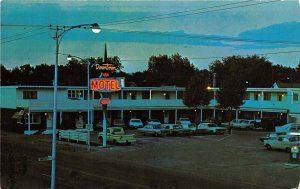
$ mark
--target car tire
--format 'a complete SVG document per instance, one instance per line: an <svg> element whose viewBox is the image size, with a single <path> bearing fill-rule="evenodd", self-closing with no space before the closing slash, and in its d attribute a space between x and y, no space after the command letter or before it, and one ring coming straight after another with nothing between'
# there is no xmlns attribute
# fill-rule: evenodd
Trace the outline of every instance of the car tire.
<svg viewBox="0 0 300 189"><path fill-rule="evenodd" d="M267 150L271 151L272 149L271 145L267 144L266 145Z"/></svg>

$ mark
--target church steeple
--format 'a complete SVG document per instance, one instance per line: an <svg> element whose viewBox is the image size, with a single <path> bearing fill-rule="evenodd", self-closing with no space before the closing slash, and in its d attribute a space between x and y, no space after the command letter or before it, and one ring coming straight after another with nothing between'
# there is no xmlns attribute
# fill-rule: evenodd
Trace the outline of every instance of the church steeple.
<svg viewBox="0 0 300 189"><path fill-rule="evenodd" d="M107 47L105 42L105 47L104 54L103 63L106 64L107 64Z"/></svg>

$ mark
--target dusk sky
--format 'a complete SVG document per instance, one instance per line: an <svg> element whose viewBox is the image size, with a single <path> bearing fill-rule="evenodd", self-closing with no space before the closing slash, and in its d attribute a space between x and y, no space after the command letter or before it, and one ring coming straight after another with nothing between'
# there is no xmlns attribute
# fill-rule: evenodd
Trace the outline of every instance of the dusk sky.
<svg viewBox="0 0 300 189"><path fill-rule="evenodd" d="M70 54L84 58L103 56L104 42L108 46L108 56L119 56L124 67L123 71L130 72L142 71L147 69L149 57L153 55L166 54L171 55L177 52L188 59L199 69L207 68L211 62L222 57L237 55L244 55L263 54L273 63L296 68L300 60L300 0L282 1L278 0L242 1L121 1L104 1L96 0L92 1L76 0L49 0L31 1L3 0L1 4L1 64L10 69L25 64L35 65L45 63L50 65L55 63L55 41L53 37L56 31L42 26L54 25L67 26L91 23L98 23L102 29L101 33L95 34L85 29L75 29L68 32L62 40L59 53ZM59 65L67 64L66 55L59 55ZM4 25L26 25L21 27L9 26ZM33 25L42 25L39 27L29 27Z"/></svg>

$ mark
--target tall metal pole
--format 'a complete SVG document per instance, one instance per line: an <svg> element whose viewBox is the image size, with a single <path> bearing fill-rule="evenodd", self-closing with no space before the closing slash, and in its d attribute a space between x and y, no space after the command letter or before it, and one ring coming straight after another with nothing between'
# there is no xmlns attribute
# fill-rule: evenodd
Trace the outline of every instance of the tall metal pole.
<svg viewBox="0 0 300 189"><path fill-rule="evenodd" d="M91 122L90 117L90 87L89 83L90 77L90 65L88 61L87 63L87 80L88 94L88 124L92 123Z"/></svg>
<svg viewBox="0 0 300 189"><path fill-rule="evenodd" d="M58 74L58 63L59 45L58 34L59 28L57 27L55 35L56 43L56 58L54 74L54 86L53 109L53 121L52 140L52 161L51 180L51 189L55 189L55 174L56 168L55 170L56 160L56 133L57 115L57 92Z"/></svg>

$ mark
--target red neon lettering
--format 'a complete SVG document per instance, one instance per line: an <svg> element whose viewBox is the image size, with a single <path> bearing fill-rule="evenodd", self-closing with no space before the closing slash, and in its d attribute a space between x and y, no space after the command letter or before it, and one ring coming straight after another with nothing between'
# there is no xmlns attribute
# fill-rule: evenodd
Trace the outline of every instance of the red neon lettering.
<svg viewBox="0 0 300 189"><path fill-rule="evenodd" d="M119 81L114 79L108 80L110 79L101 80L93 79L95 80L91 80L90 84L91 88L91 90L95 90L99 91L103 90L104 91L116 91L121 90L121 88L119 84Z"/></svg>

